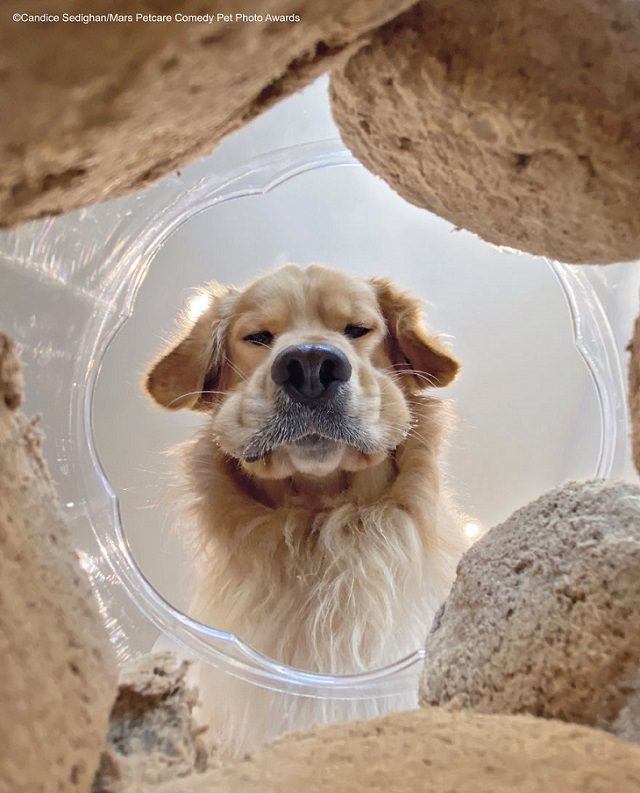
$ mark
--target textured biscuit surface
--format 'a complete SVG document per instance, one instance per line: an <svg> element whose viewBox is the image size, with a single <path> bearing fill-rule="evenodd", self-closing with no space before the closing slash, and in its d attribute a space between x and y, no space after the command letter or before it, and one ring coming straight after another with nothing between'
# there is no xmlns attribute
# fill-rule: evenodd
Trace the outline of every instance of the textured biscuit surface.
<svg viewBox="0 0 640 793"><path fill-rule="evenodd" d="M21 377L12 342L0 333L0 790L15 793L54 793L89 789L104 742L109 712L115 693L115 671L109 643L88 581L78 563L41 451L42 437L35 424L17 410L21 396Z"/></svg>
<svg viewBox="0 0 640 793"><path fill-rule="evenodd" d="M427 654L420 701L428 705L447 705L494 713L527 713L600 727L640 743L640 488L632 484L594 481L566 484L521 509L478 541L463 557L451 593L434 621L426 646Z"/></svg>
<svg viewBox="0 0 640 793"><path fill-rule="evenodd" d="M121 670L117 697L110 716L107 744L93 787L93 793L123 793L139 789L142 784L156 784L203 772L210 764L210 755L201 736L206 728L197 726L192 714L197 699L196 692L187 685L188 662L179 662L169 653L159 653L136 658Z"/></svg>
<svg viewBox="0 0 640 793"><path fill-rule="evenodd" d="M640 56L640 4L623 0L498 0L494 2L426 0L381 28L332 78L333 113L346 143L370 170L384 178L403 197L492 242L569 262L603 263L640 257Z"/></svg>
<svg viewBox="0 0 640 793"><path fill-rule="evenodd" d="M250 756L188 780L145 790L167 793L361 793L586 793L636 793L640 788L640 748L592 729L524 716L490 716L465 712L450 713L440 707L397 713L371 721L327 726L302 734L290 734Z"/></svg>
<svg viewBox="0 0 640 793"><path fill-rule="evenodd" d="M300 88L343 56L352 41L407 8L412 0L357 0L347 3L331 0L255 0L246 11L265 17L263 22L235 21L238 3L228 0L206 3L199 0L141 0L134 4L113 0L50 0L45 4L10 1L2 6L6 24L0 25L0 149L3 167L0 176L0 225L12 225L21 221L61 212L138 190L194 158L211 151L220 139L280 98ZM62 15L122 13L172 15L173 22L47 23L10 22L10 15L27 11ZM175 21L177 14L231 14L232 22L192 23ZM268 15L298 15L300 22L265 21Z"/></svg>

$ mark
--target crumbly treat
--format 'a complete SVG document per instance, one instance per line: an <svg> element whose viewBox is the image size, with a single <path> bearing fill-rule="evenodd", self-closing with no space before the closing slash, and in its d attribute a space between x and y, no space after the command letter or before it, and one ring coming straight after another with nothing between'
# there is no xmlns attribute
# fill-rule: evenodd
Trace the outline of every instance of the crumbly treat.
<svg viewBox="0 0 640 793"><path fill-rule="evenodd" d="M151 785L203 772L214 762L202 736L207 728L196 725L192 712L197 702L197 692L188 686L186 676L189 665L186 661L179 663L170 652L143 656L130 662L121 672L117 698L111 714L107 742L93 788L93 793L122 793L139 790L140 785Z"/></svg>
<svg viewBox="0 0 640 793"><path fill-rule="evenodd" d="M115 667L108 639L85 573L81 570L42 454L42 436L35 423L17 410L22 397L22 378L12 342L0 333L0 769L0 789L17 793L58 793L62 790L88 790L99 760L115 690Z"/></svg>
<svg viewBox="0 0 640 793"><path fill-rule="evenodd" d="M407 8L412 0L357 0L345 3L340 0L255 0L244 10L234 0L205 4L198 0L141 0L123 9L128 15L172 15L172 22L63 22L63 15L123 13L120 0L51 0L40 11L61 17L58 23L10 22L10 16L34 10L15 0L3 4L4 25L0 26L0 78L3 86L0 113L0 149L3 157L0 178L0 225L12 225L26 220L59 213L142 189L158 178L211 151L224 135L239 127L278 100L302 87L346 55L352 42ZM186 16L212 14L215 21L200 23L178 21ZM264 21L236 20L236 13L244 11ZM300 18L298 22L276 19L288 15ZM231 22L217 17L227 13Z"/></svg>
<svg viewBox="0 0 640 793"><path fill-rule="evenodd" d="M21 367L15 351L15 346L12 339L0 332L0 395L6 407L10 410L16 410L22 403L24 388L24 382Z"/></svg>
<svg viewBox="0 0 640 793"><path fill-rule="evenodd" d="M333 113L346 144L369 169L386 180L402 197L493 243L570 262L603 263L640 257L640 62L640 5L624 0L498 0L494 2L426 0L380 29L332 78Z"/></svg>
<svg viewBox="0 0 640 793"><path fill-rule="evenodd" d="M595 730L527 716L493 716L433 708L397 713L371 721L327 726L306 733L289 735L243 759L198 776L153 788L141 788L139 793L300 793L516 793L637 793L640 788L640 748Z"/></svg>
<svg viewBox="0 0 640 793"><path fill-rule="evenodd" d="M435 620L426 644L427 653L420 698L423 704L468 708L489 713L526 713L600 727L640 743L640 495L640 488L631 484L593 481L563 485L523 508L478 541L462 559L452 591Z"/></svg>

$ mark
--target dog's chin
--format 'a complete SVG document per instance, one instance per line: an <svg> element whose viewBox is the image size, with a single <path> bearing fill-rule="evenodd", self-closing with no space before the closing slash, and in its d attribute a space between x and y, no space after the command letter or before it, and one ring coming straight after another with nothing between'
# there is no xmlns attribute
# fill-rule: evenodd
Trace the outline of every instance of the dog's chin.
<svg viewBox="0 0 640 793"><path fill-rule="evenodd" d="M338 472L356 472L377 465L388 456L390 450L364 451L344 442L328 439L315 435L309 435L290 443L284 444L273 449L258 459L237 458L243 469L252 476L265 479L284 479L298 474L319 478L328 477Z"/></svg>
<svg viewBox="0 0 640 793"><path fill-rule="evenodd" d="M346 445L338 441L329 439L316 434L309 434L292 443L286 445L282 450L289 458L294 469L300 473L319 477L328 475L341 468L341 464L347 450Z"/></svg>

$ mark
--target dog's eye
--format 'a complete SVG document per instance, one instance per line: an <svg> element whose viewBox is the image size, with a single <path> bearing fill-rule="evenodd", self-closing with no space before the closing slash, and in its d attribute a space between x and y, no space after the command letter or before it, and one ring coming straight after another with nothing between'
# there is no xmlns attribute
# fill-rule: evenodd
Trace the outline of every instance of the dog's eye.
<svg viewBox="0 0 640 793"><path fill-rule="evenodd" d="M271 332L264 330L248 335L244 337L244 341L260 346L270 346L274 340L274 336Z"/></svg>
<svg viewBox="0 0 640 793"><path fill-rule="evenodd" d="M369 333L372 329L365 327L361 326L352 324L348 324L344 329L344 333L348 338L355 339L359 338Z"/></svg>

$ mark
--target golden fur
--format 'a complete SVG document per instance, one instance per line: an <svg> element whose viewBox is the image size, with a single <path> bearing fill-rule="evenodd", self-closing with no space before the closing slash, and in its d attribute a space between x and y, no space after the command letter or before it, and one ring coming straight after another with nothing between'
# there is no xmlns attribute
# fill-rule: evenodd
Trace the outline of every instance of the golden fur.
<svg viewBox="0 0 640 793"><path fill-rule="evenodd" d="M302 268L291 264L254 281L243 290L209 285L206 309L151 369L146 380L149 393L163 407L203 410L209 414L198 435L180 448L184 525L193 527L197 549L193 617L235 634L259 651L291 666L321 673L346 674L379 668L409 654L422 644L435 611L447 593L464 543L459 524L440 487L439 457L448 414L447 405L424 395L424 388L449 384L459 369L454 357L422 326L421 304L383 279L359 280L318 265ZM308 450L294 442L266 443L265 426L274 438L283 422L281 393L271 376L272 361L282 349L297 343L326 343L343 352L353 370L345 390L344 423L351 427L348 443L331 438L320 451ZM373 716L387 709L415 705L412 694L381 701L328 701L288 697L257 688L209 669L200 683L214 725L214 737L235 754L287 729L301 728L315 721ZM267 330L275 337L268 345L249 342L246 337ZM353 324L368 329L361 338L347 338L345 328Z"/></svg>

